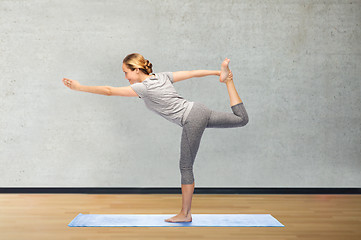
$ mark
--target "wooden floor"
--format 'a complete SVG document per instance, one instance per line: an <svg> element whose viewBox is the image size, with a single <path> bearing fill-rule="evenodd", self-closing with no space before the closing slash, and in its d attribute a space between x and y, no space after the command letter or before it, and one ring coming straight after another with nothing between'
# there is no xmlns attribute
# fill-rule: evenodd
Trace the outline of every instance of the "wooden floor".
<svg viewBox="0 0 361 240"><path fill-rule="evenodd" d="M271 214L286 227L97 227L79 228L66 226L79 214L175 214L180 211L181 195L173 194L169 195L155 194L94 195L80 194L0 194L0 240L25 239L49 240L80 239L216 239L278 239L294 239L361 240L361 195L213 195L197 194L193 196L192 213L197 214L223 213L238 214Z"/></svg>

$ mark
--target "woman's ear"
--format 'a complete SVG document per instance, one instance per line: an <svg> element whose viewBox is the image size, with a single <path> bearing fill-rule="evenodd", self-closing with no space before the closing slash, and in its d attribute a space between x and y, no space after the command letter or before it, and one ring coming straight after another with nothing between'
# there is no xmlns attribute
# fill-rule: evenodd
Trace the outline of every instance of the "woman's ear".
<svg viewBox="0 0 361 240"><path fill-rule="evenodd" d="M135 70L138 75L139 73L139 68L136 68Z"/></svg>

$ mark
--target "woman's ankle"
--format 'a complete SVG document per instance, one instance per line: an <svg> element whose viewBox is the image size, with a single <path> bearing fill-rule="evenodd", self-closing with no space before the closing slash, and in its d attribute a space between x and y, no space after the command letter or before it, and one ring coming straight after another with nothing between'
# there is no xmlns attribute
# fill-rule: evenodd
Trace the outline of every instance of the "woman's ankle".
<svg viewBox="0 0 361 240"><path fill-rule="evenodd" d="M191 214L191 210L184 210L182 209L180 213L186 216L190 216Z"/></svg>
<svg viewBox="0 0 361 240"><path fill-rule="evenodd" d="M191 216L191 212L185 213L186 212L181 212L181 215L186 216L184 217L188 217Z"/></svg>
<svg viewBox="0 0 361 240"><path fill-rule="evenodd" d="M234 84L233 81L233 79L230 79L224 82L226 85L230 84Z"/></svg>

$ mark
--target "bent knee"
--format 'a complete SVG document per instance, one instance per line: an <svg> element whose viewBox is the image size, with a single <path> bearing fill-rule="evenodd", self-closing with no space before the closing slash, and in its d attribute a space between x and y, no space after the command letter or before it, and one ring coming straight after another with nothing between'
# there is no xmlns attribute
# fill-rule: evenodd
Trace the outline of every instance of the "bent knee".
<svg viewBox="0 0 361 240"><path fill-rule="evenodd" d="M249 120L248 115L244 115L246 116L242 117L238 125L238 127L242 127L248 124Z"/></svg>
<svg viewBox="0 0 361 240"><path fill-rule="evenodd" d="M247 125L249 121L248 115L246 115L243 121L243 126Z"/></svg>

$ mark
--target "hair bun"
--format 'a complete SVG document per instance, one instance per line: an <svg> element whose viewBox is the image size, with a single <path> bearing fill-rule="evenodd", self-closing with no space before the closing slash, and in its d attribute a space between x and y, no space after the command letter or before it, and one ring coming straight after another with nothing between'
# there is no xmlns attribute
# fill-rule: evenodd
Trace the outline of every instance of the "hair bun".
<svg viewBox="0 0 361 240"><path fill-rule="evenodd" d="M152 65L149 61L145 59L145 66L144 66L148 73L152 73Z"/></svg>
<svg viewBox="0 0 361 240"><path fill-rule="evenodd" d="M147 67L151 68L152 66L152 64L148 61L150 60L146 60L146 67Z"/></svg>

